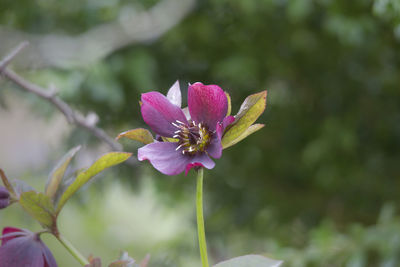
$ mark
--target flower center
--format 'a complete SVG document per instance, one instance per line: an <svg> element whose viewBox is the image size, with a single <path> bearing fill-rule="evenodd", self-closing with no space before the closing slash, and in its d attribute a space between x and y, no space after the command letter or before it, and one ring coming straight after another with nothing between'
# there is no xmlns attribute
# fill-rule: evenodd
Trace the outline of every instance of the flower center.
<svg viewBox="0 0 400 267"><path fill-rule="evenodd" d="M190 122L189 125L177 120L176 123L171 123L178 128L173 137L178 139L178 147L175 149L177 150L183 147L182 154L187 154L192 155L198 152L204 152L207 147L210 143L213 132L210 131L207 126L201 123L197 124L193 121Z"/></svg>

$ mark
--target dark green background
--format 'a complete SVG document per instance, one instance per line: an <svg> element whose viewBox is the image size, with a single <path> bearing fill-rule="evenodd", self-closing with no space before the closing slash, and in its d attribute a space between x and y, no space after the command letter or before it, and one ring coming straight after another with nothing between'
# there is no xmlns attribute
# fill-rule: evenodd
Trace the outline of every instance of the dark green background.
<svg viewBox="0 0 400 267"><path fill-rule="evenodd" d="M258 120L267 126L244 141L224 151L214 170L205 172L206 219L209 247L215 258L232 257L229 247L232 242L241 242L242 253L266 253L291 263L288 266L398 266L400 264L400 226L398 215L400 195L400 4L397 1L366 1L366 0L232 0L199 1L193 11L176 26L158 39L147 43L133 45L116 51L102 61L80 69L46 69L38 71L66 80L67 85L79 90L61 92L65 100L82 111L95 110L100 116L100 125L116 136L119 131L144 126L137 103L142 92L157 90L165 93L177 78L186 91L186 83L200 81L206 84L217 84L232 95L233 114L247 95L268 89L267 111ZM33 1L3 1L0 3L0 22L10 28L32 33L68 32L75 34L103 22L114 20L121 8L130 1L118 1L105 8L90 8L84 1L42 1L39 9ZM193 193L194 176L163 177L154 170L151 174L158 176L156 184L161 198L170 206ZM143 169L134 171L136 179L132 179L130 166L119 171L126 183L137 184ZM78 129L68 141L71 146L77 142L92 142L92 138ZM77 73L84 77L79 84L68 85L69 77ZM156 1L136 2L144 7L151 7ZM127 150L136 149L136 146L124 141ZM67 7L76 4L71 12Z"/></svg>

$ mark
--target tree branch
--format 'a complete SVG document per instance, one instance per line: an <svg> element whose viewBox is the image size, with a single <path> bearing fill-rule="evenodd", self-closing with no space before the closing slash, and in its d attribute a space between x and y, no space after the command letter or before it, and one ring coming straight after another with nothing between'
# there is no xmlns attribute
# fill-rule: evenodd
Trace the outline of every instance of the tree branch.
<svg viewBox="0 0 400 267"><path fill-rule="evenodd" d="M7 64L27 45L27 42L23 42L7 55L0 62L0 72L7 78L26 91L32 93L49 102L53 105L65 116L67 120L70 124L74 124L86 130L95 136L100 140L108 144L110 148L116 151L122 151L122 147L121 144L117 143L114 139L107 135L105 131L95 125L96 122L89 118L89 116L86 118L82 115L71 108L68 104L58 97L54 91L50 91L43 88L26 80L13 71L7 68Z"/></svg>
<svg viewBox="0 0 400 267"><path fill-rule="evenodd" d="M13 63L19 67L34 67L38 68L51 67L66 68L66 69L86 66L104 58L117 50L136 43L141 43L153 41L161 36L177 24L190 13L196 3L196 0L161 0L148 10L138 11L128 6L120 8L120 14L115 20L108 23L97 25L77 35L59 34L50 33L44 34L36 34L28 33L8 28L0 25L0 53L5 53L12 47L23 40L28 40L31 46L23 52L24 60L17 60Z"/></svg>

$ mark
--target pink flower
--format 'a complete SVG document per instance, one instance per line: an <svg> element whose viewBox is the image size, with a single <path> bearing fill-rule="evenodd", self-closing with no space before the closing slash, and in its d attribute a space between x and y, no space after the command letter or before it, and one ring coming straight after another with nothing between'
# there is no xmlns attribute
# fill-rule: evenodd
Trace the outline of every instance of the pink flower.
<svg viewBox="0 0 400 267"><path fill-rule="evenodd" d="M46 245L41 240L38 233L34 233L24 229L9 227L5 227L0 238L2 240L2 244L0 248L0 267L57 267L57 264L52 254Z"/></svg>
<svg viewBox="0 0 400 267"><path fill-rule="evenodd" d="M167 97L158 92L151 92L142 94L141 101L141 112L144 120L154 132L164 138L164 141L159 142L157 141L146 145L138 150L138 158L140 161L147 160L159 171L167 175L175 175L184 171L188 172L192 167L203 167L211 169L216 165L210 157L215 158L220 158L222 153L221 139L224 132L225 128L235 120L233 116L227 116L228 106L228 100L226 95L222 89L216 85L205 85L198 82L188 86L188 113L186 116L180 106L181 100L179 85L177 82L171 89Z"/></svg>

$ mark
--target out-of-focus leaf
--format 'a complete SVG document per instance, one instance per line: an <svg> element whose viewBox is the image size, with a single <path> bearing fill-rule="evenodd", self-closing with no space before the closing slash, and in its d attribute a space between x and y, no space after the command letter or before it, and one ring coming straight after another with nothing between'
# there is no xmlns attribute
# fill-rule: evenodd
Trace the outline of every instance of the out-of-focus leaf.
<svg viewBox="0 0 400 267"><path fill-rule="evenodd" d="M280 266L283 262L282 261L274 260L268 258L260 255L244 255L246 256L242 256L231 259L214 265L214 267L276 267Z"/></svg>
<svg viewBox="0 0 400 267"><path fill-rule="evenodd" d="M101 264L101 259L99 258L94 258L90 259L90 264L85 265L84 267L99 267L103 266Z"/></svg>
<svg viewBox="0 0 400 267"><path fill-rule="evenodd" d="M138 128L136 129L130 130L119 134L116 139L118 140L119 139L122 137L124 137L147 144L154 142L154 139L151 133L146 129L142 128Z"/></svg>
<svg viewBox="0 0 400 267"><path fill-rule="evenodd" d="M249 127L237 137L229 142L226 141L222 144L224 149L236 144L248 136L264 127L266 125L262 124L254 124Z"/></svg>
<svg viewBox="0 0 400 267"><path fill-rule="evenodd" d="M14 186L14 188L17 195L20 196L22 193L30 191L35 191L35 189L24 181L16 179L13 180Z"/></svg>
<svg viewBox="0 0 400 267"><path fill-rule="evenodd" d="M225 94L227 98L228 104L228 108L226 116L229 116L231 113L231 98L228 92L225 92Z"/></svg>
<svg viewBox="0 0 400 267"><path fill-rule="evenodd" d="M265 110L266 104L267 91L262 91L262 92L251 95L247 97L241 106L239 112L235 117L235 121L232 125L228 127L222 139L222 143L223 149L235 143L237 143L236 139L241 138L242 134L250 127ZM239 141L243 139L242 137Z"/></svg>
<svg viewBox="0 0 400 267"><path fill-rule="evenodd" d="M8 191L13 197L17 197L13 187L7 177L2 169L0 167L0 175L2 180L5 187Z"/></svg>
<svg viewBox="0 0 400 267"><path fill-rule="evenodd" d="M171 87L168 92L167 95L168 100L175 105L179 107L181 107L182 101L182 99L180 87L178 79Z"/></svg>
<svg viewBox="0 0 400 267"><path fill-rule="evenodd" d="M57 215L65 204L68 199L86 183L94 176L105 169L123 162L129 158L133 154L124 152L111 152L104 155L100 158L91 166L86 170L78 174L76 178L72 183L66 190L62 195L58 203L57 210Z"/></svg>
<svg viewBox="0 0 400 267"><path fill-rule="evenodd" d="M45 227L51 230L55 223L55 213L53 204L51 200L48 196L43 193L39 193L34 191L29 191L21 194L19 201L21 205L28 213Z"/></svg>
<svg viewBox="0 0 400 267"><path fill-rule="evenodd" d="M66 170L75 154L80 150L81 146L78 146L73 148L65 155L63 157L57 164L50 174L45 188L45 194L49 196L50 198L54 198L54 197L61 182L64 176Z"/></svg>

